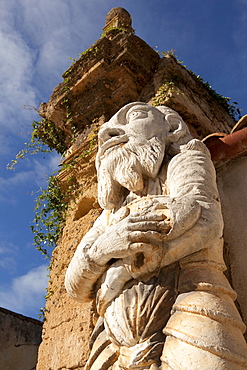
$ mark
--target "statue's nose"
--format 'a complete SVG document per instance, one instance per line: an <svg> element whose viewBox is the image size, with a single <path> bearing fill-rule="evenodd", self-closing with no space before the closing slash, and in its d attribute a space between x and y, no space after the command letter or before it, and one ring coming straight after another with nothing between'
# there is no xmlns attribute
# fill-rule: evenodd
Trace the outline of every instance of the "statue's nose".
<svg viewBox="0 0 247 370"><path fill-rule="evenodd" d="M125 131L123 129L119 128L115 128L105 127L107 128L102 128L99 132L98 139L99 137L99 143L102 144L112 138L117 136L124 135L125 135Z"/></svg>

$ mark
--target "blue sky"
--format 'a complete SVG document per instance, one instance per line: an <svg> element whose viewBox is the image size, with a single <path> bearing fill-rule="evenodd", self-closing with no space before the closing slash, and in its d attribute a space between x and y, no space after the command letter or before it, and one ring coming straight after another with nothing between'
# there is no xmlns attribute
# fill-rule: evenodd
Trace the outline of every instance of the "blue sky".
<svg viewBox="0 0 247 370"><path fill-rule="evenodd" d="M47 281L47 271L48 261L34 248L30 226L34 215L33 210L35 197L39 194L39 189L46 186L46 178L56 169L59 159L57 154L31 156L19 162L14 172L7 170L6 166L27 141L32 121L40 119L35 110L21 109L24 104L38 108L42 101L48 101L54 87L62 81L61 75L71 64L70 57L75 58L99 38L105 22L105 16L111 8L119 6L126 8L132 16L135 33L159 52L174 49L177 56L188 68L208 82L217 92L238 102L243 114L247 113L247 0L154 0L150 1L140 0L11 0L0 0L0 67L1 71L0 88L0 276L0 306L36 318L45 303L44 298Z"/></svg>

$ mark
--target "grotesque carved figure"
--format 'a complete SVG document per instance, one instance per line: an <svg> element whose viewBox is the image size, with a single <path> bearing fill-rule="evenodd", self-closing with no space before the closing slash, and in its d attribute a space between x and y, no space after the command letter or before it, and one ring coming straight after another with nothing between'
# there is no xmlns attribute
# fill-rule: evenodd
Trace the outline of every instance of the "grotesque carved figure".
<svg viewBox="0 0 247 370"><path fill-rule="evenodd" d="M95 297L98 318L91 340L91 354L85 369L91 370L116 369L193 369L228 370L247 368L247 349L243 334L245 327L233 302L236 297L223 273L225 266L222 255L222 233L223 225L214 169L209 152L202 142L191 137L186 125L176 112L164 106L155 108L145 103L135 102L124 107L102 126L99 133L99 149L96 161L99 184L99 203L104 210L91 229L81 241L68 268L66 276L66 288L71 297L82 302Z"/></svg>

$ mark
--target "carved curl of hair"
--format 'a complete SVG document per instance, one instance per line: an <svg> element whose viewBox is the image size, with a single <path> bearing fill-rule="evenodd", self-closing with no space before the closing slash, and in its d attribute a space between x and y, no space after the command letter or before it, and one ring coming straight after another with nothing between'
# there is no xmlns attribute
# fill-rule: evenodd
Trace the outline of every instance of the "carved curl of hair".
<svg viewBox="0 0 247 370"><path fill-rule="evenodd" d="M165 106L158 106L154 107L160 111L160 112L164 114L164 118L169 127L168 136L168 140L167 145L168 143L167 155L172 157L180 152L182 146L186 145L189 141L193 139L191 135L187 126L180 115L175 111L169 107Z"/></svg>

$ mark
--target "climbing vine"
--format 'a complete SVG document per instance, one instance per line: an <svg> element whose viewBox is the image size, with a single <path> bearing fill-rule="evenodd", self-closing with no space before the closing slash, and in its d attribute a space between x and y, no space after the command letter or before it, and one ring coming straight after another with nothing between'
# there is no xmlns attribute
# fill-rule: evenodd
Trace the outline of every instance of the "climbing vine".
<svg viewBox="0 0 247 370"><path fill-rule="evenodd" d="M229 97L225 97L217 93L208 82L204 81L202 77L199 75L195 75L190 69L189 72L196 76L196 77L204 86L207 89L211 96L221 104L232 118L233 118L235 122L241 118L241 110L237 102L231 102L232 99Z"/></svg>
<svg viewBox="0 0 247 370"><path fill-rule="evenodd" d="M40 142L44 145L48 146L50 150L51 150L55 149L59 154L63 155L67 149L65 141L66 140L66 136L65 132L54 124L53 122L43 118L40 122L34 121L32 125L33 128L31 142L33 139L36 140L40 143Z"/></svg>
<svg viewBox="0 0 247 370"><path fill-rule="evenodd" d="M200 75L196 75L194 72L187 68L183 61L180 61L175 53L174 48L166 52L160 52L156 50L162 57L169 55L174 57L179 64L186 68L188 72L199 80L203 85L212 97L221 104L231 117L236 121L241 118L241 110L237 102L232 102L230 97L226 97L216 92L209 83L205 81ZM168 82L161 86L154 99L154 105L159 100L161 100L161 105L168 100L169 96L170 96L172 91L175 87L176 82L173 77L172 81ZM170 83L169 89L167 88Z"/></svg>
<svg viewBox="0 0 247 370"><path fill-rule="evenodd" d="M41 121L34 121L31 125L32 129L30 141L23 144L26 146L20 151L17 154L15 158L7 166L8 169L13 170L15 169L15 165L17 164L19 160L24 158L28 155L36 154L39 152L45 153L50 152L55 149L59 154L63 155L67 149L65 143L65 139L66 137L64 132L59 128L54 125L54 123L46 119L42 119Z"/></svg>
<svg viewBox="0 0 247 370"><path fill-rule="evenodd" d="M33 221L33 225L30 226L31 230L34 235L34 245L41 253L50 259L50 254L49 250L55 247L59 236L64 225L66 214L68 207L68 197L73 189L72 185L67 192L62 191L57 177L57 173L53 173L48 180L48 184L46 189L40 189L40 195L36 199L34 211L35 211L35 216Z"/></svg>
<svg viewBox="0 0 247 370"><path fill-rule="evenodd" d="M55 247L64 225L67 212L69 205L69 201L77 197L77 193L78 185L75 177L71 176L66 180L67 184L66 189L62 188L57 175L62 171L72 169L76 164L80 158L89 156L95 147L97 139L97 133L93 132L88 138L89 142L88 148L86 149L79 155L75 159L61 165L59 171L52 174L48 180L48 185L46 189L40 189L40 194L36 200L36 204L34 209L35 215L31 229L34 235L34 246L45 255L50 258L49 252L47 248L53 249Z"/></svg>
<svg viewBox="0 0 247 370"><path fill-rule="evenodd" d="M34 235L34 244L37 250L41 251L43 255L50 258L50 252L56 245L59 237L64 226L67 213L70 201L74 199L75 200L78 194L78 184L75 177L73 175L66 179L66 187L62 187L58 175L61 171L73 169L77 164L80 158L87 157L91 154L95 147L97 142L97 135L98 127L96 123L93 129L93 133L88 138L88 147L80 154L76 158L62 164L60 167L59 171L55 172L48 178L47 182L48 184L46 189L40 189L40 194L36 199L34 211L35 211L35 216L33 221L33 225L31 225L31 230Z"/></svg>
<svg viewBox="0 0 247 370"><path fill-rule="evenodd" d="M64 81L63 81L65 84L69 82L71 78L70 75L73 69L72 70L72 66L80 59L83 58L88 55L93 55L94 57L98 54L99 50L100 49L96 46L91 46L93 47L90 47L81 53L78 54L79 58L77 58L69 57L69 58L72 62L69 68L65 71L63 75Z"/></svg>

